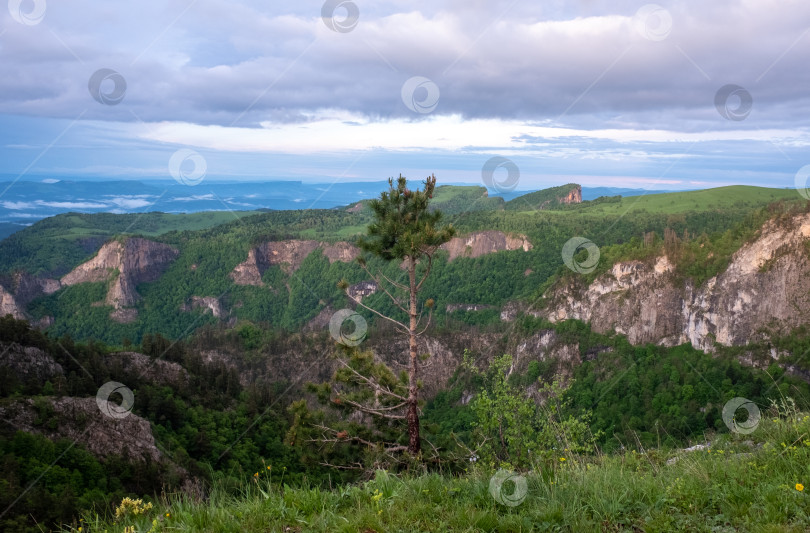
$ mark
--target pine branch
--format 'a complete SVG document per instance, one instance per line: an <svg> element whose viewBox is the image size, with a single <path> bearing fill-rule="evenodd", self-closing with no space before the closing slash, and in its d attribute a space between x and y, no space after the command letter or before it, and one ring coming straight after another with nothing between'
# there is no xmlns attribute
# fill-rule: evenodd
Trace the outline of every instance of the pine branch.
<svg viewBox="0 0 810 533"><path fill-rule="evenodd" d="M406 420L406 415L395 415L384 413L383 411L401 407L407 404L407 402L403 403L391 408L372 408L344 398L341 398L341 402L349 405L362 412L383 418L395 420Z"/></svg>
<svg viewBox="0 0 810 533"><path fill-rule="evenodd" d="M339 431L329 427L321 425L314 425L314 427L326 432L334 434L335 438L308 439L308 442L335 443L339 443L356 442L374 448L382 447L382 450L386 453L398 452L407 450L407 446L390 443L375 443L366 440L356 436L350 436L344 431ZM385 447L386 444L390 446Z"/></svg>
<svg viewBox="0 0 810 533"><path fill-rule="evenodd" d="M396 325L403 329L405 332L409 332L409 329L405 325L398 321L385 315L374 309L364 304L349 294L348 289L346 289L345 292L348 297L354 302L358 305L370 311L383 318L392 322Z"/></svg>
<svg viewBox="0 0 810 533"><path fill-rule="evenodd" d="M354 375L362 381L366 382L374 391L379 392L403 401L403 402L407 402L407 398L395 393L386 387L379 384L358 372L342 359L337 360Z"/></svg>

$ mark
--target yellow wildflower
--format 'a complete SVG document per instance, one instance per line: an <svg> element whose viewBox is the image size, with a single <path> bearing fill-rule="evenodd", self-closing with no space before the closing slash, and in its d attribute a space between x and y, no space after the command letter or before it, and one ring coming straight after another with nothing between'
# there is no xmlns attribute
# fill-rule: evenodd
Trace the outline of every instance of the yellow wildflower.
<svg viewBox="0 0 810 533"><path fill-rule="evenodd" d="M804 490L804 485L800 483L798 483L795 485L795 489L800 492Z"/></svg>

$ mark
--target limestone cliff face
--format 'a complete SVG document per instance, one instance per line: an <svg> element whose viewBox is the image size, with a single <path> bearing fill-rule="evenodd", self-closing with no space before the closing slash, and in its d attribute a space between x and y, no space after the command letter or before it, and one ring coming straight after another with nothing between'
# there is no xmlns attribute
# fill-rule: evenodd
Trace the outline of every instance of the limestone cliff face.
<svg viewBox="0 0 810 533"><path fill-rule="evenodd" d="M16 301L23 307L27 306L32 300L40 296L52 294L61 288L61 283L57 279L41 278L33 276L25 272L16 272L12 277L11 289L14 293Z"/></svg>
<svg viewBox="0 0 810 533"><path fill-rule="evenodd" d="M532 249L532 243L523 235L511 236L499 231L478 231L462 237L455 237L439 248L448 251L450 261L458 257L476 257L500 251L513 250L519 250L528 251Z"/></svg>
<svg viewBox="0 0 810 533"><path fill-rule="evenodd" d="M10 314L17 319L24 319L26 318L24 310L20 304L18 303L13 294L0 285L0 316L4 316Z"/></svg>
<svg viewBox="0 0 810 533"><path fill-rule="evenodd" d="M147 356L143 353L126 351L108 354L106 358L112 365L120 367L123 372L136 375L154 384L175 387L180 387L187 384L189 378L187 370L177 363Z"/></svg>
<svg viewBox="0 0 810 533"><path fill-rule="evenodd" d="M162 455L156 446L149 421L131 413L123 419L116 419L103 415L96 402L96 398L52 397L44 397L41 405L35 405L34 399L24 399L0 407L0 416L13 427L22 431L41 434L50 439L64 438L77 441L82 444L92 453L101 458L115 455L127 457L131 460L139 462L162 460ZM44 415L41 411L44 406L50 413L48 419L56 423L37 424L36 420Z"/></svg>
<svg viewBox="0 0 810 533"><path fill-rule="evenodd" d="M18 319L27 319L26 307L34 298L55 292L62 286L58 280L36 277L24 272L17 272L12 275L4 276L0 280L0 317L9 314Z"/></svg>
<svg viewBox="0 0 810 533"><path fill-rule="evenodd" d="M124 242L112 241L103 245L94 258L80 265L61 279L61 285L66 286L88 282L112 281L104 302L117 310L134 305L140 298L135 289L137 284L158 279L168 266L179 254L176 249L168 245L141 238L128 238ZM113 318L123 314L118 312Z"/></svg>
<svg viewBox="0 0 810 533"><path fill-rule="evenodd" d="M558 199L559 203L563 204L582 203L582 195L581 186L577 185L576 187L571 189L567 195Z"/></svg>
<svg viewBox="0 0 810 533"><path fill-rule="evenodd" d="M22 383L31 381L42 383L53 377L64 373L62 366L49 355L38 348L30 346L22 346L16 343L0 343L0 367L4 367L12 372Z"/></svg>
<svg viewBox="0 0 810 533"><path fill-rule="evenodd" d="M551 321L573 318L589 322L595 331L604 332L612 330L626 335L633 344L652 343L675 345L688 342L698 349L712 352L715 342L727 346L744 345L751 341L765 339L771 335L786 333L810 319L810 261L806 246L810 237L810 214L803 214L781 222L771 221L765 224L754 241L741 247L733 256L727 269L698 287L677 281L673 266L664 255L651 263L632 261L615 264L609 273L600 276L586 287L576 286L576 280L552 287L545 296L550 300L545 312Z"/></svg>
<svg viewBox="0 0 810 533"><path fill-rule="evenodd" d="M210 311L215 318L224 318L226 314L219 299L215 297L206 297L192 296L190 300L185 304L181 306L180 311L189 312L195 309L203 309L203 313Z"/></svg>
<svg viewBox="0 0 810 533"><path fill-rule="evenodd" d="M350 262L358 256L361 251L355 246L346 242L328 243L311 240L288 240L267 242L249 250L247 260L235 267L230 276L237 285L252 285L259 286L263 285L262 276L271 265L279 265L287 273L297 270L306 257L319 248L331 263L336 261L345 262Z"/></svg>

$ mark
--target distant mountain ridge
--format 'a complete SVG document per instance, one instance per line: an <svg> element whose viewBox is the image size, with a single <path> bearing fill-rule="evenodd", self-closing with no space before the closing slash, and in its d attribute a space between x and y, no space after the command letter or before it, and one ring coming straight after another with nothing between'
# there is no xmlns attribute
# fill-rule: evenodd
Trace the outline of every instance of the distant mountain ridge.
<svg viewBox="0 0 810 533"><path fill-rule="evenodd" d="M37 220L69 212L96 213L106 212L119 214L152 212L177 213L192 213L208 211L241 211L327 209L356 204L360 200L374 198L387 187L387 181L365 182L342 182L314 184L295 181L236 182L204 181L195 186L188 186L169 180L107 180L49 179L34 181L25 179L18 181L0 181L0 191L5 191L0 200L0 240ZM456 206L443 206L443 210L449 212L466 209L497 209L517 198L542 191L517 191L501 192L474 185L448 185L437 188L437 205L441 203L442 190L450 186ZM581 189L582 201L591 200L601 196L631 196L664 192L604 187L589 188L585 187Z"/></svg>

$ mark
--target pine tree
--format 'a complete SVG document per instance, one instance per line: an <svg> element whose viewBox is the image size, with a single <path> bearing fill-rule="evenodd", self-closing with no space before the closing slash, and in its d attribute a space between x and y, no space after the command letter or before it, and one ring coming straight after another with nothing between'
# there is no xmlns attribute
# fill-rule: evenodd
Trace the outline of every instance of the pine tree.
<svg viewBox="0 0 810 533"><path fill-rule="evenodd" d="M417 352L417 339L429 326L433 302L429 300L420 304L418 296L431 270L434 255L440 246L450 240L456 232L451 224L441 225L442 212L428 209L437 182L434 174L425 179L423 190L408 190L406 178L401 175L396 181L389 179L389 190L382 193L379 199L371 200L370 205L375 220L367 227L367 236L359 240L358 244L361 249L386 261L402 262L408 277L407 284L391 279L380 272L371 273L362 257L360 263L378 286L408 318L407 324L369 307L350 294L346 283L341 281L341 286L349 297L358 305L395 324L409 339L408 385L406 403L406 416L408 431L408 451L415 456L421 451L421 445L418 406L418 379L420 362ZM427 322L423 327L421 323L424 308L428 309Z"/></svg>

